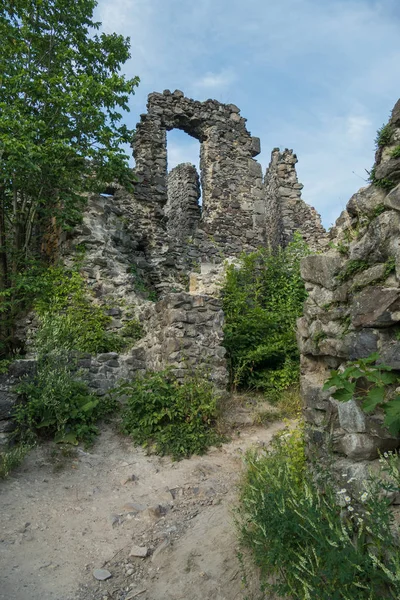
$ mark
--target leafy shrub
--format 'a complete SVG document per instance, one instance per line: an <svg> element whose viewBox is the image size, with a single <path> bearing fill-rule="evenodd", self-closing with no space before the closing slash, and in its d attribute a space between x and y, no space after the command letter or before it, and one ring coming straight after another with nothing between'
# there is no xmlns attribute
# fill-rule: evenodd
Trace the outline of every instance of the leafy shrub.
<svg viewBox="0 0 400 600"><path fill-rule="evenodd" d="M300 275L300 259L309 252L301 236L297 236L293 242L285 249L280 249L275 252L263 249L241 258L240 266L230 265L227 270L226 284L223 290L223 305L225 317L224 344L228 352L228 360L232 386L265 390L271 393L285 389L298 381L299 357L296 339L296 319L301 315L303 303L306 297L305 287Z"/></svg>
<svg viewBox="0 0 400 600"><path fill-rule="evenodd" d="M40 434L47 437L54 437L55 441L76 444L81 440L91 443L98 432L96 422L108 413L116 410L116 401L109 398L99 398L90 392L86 383L78 378L80 374L76 368L76 360L72 351L77 344L75 338L69 335L67 327L68 321L46 311L41 318L41 324L36 334L35 345L37 356L37 369L33 378L24 380L16 386L16 390L22 397L22 402L16 407L15 418L17 425L17 436L22 440L32 441Z"/></svg>
<svg viewBox="0 0 400 600"><path fill-rule="evenodd" d="M150 447L158 454L170 454L176 459L196 454L203 454L209 446L221 443L221 437L214 429L217 413L217 398L212 384L202 374L192 373L181 384L169 369L158 372L150 372L120 386L117 393L126 399L126 406L123 412L123 432L131 436L136 443Z"/></svg>
<svg viewBox="0 0 400 600"><path fill-rule="evenodd" d="M368 488L359 499L360 508L347 496L338 496L331 483L333 477L326 471L319 475L318 488L306 465L302 429L279 436L273 443L271 449L247 454L247 468L241 489L237 518L241 541L249 549L261 573L263 592L270 592L300 600L373 600L377 598L398 598L400 591L400 553L391 529L393 518L386 500L378 495L376 486L381 487L381 481L371 481ZM340 507L339 497L343 498Z"/></svg>
<svg viewBox="0 0 400 600"><path fill-rule="evenodd" d="M19 384L16 389L23 399L16 409L15 418L17 425L17 433L20 439L31 441L38 435L49 437L53 437L56 442L76 444L82 440L90 444L98 432L96 422L110 412L114 412L116 408L115 402L107 398L99 398L89 392L87 384L76 377L71 370L71 359L65 355L58 354L49 356L39 361L37 374L32 381L25 381Z"/></svg>
<svg viewBox="0 0 400 600"><path fill-rule="evenodd" d="M384 423L395 437L400 433L400 396L393 388L393 384L399 381L399 376L392 372L392 368L379 362L379 353L373 353L369 357L349 362L347 368L341 372L337 370L331 371L331 375L324 385L324 390L328 390L333 387L337 389L331 394L334 399L344 402L354 399L362 400L362 408L367 413L371 413L379 406L383 407L385 414Z"/></svg>

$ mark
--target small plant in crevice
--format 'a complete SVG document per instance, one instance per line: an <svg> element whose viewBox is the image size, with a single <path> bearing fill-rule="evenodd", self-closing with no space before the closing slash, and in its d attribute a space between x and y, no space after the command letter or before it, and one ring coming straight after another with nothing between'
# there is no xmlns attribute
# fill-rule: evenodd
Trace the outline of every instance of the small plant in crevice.
<svg viewBox="0 0 400 600"><path fill-rule="evenodd" d="M155 302L158 300L158 296L156 290L152 289L148 282L146 282L140 269L135 264L131 264L129 270L130 274L134 277L134 286L136 291L145 295L149 301Z"/></svg>
<svg viewBox="0 0 400 600"><path fill-rule="evenodd" d="M170 369L157 372L149 372L119 386L115 394L122 397L125 403L122 415L122 432L131 436L134 441L161 455L170 454L175 460L195 454L203 454L210 445L219 445L223 439L215 428L218 411L218 399L213 384L200 372L189 373L183 381L179 381Z"/></svg>
<svg viewBox="0 0 400 600"><path fill-rule="evenodd" d="M239 266L230 264L227 269L226 282L222 291L223 307L225 316L224 343L227 353L232 388L242 388L264 390L272 400L284 389L296 383L299 375L299 357L296 339L296 320L302 313L303 303L307 295L300 273L300 259L310 252L301 237L297 235L287 248L274 252L264 249L241 257Z"/></svg>
<svg viewBox="0 0 400 600"><path fill-rule="evenodd" d="M394 158L400 158L400 145L397 145L391 152L391 157Z"/></svg>
<svg viewBox="0 0 400 600"><path fill-rule="evenodd" d="M391 141L392 135L393 135L393 131L391 126L388 122L388 124L383 124L381 128L377 131L377 134L375 140L375 144L377 148L381 148L384 146L388 145Z"/></svg>
<svg viewBox="0 0 400 600"><path fill-rule="evenodd" d="M297 600L370 600L377 598L398 599L400 591L400 549L391 528L394 521L387 499L379 493L385 488L382 479L378 477L367 482L365 490L357 497L351 497L346 487L336 492L335 478L328 467L320 468L315 464L312 471L307 465L303 430L301 425L298 430L282 432L272 443L269 449L247 452L246 467L240 490L236 521L242 547L248 549L260 573L262 597L269 598L271 593ZM399 492L398 469L391 481L392 486ZM350 484L346 475L345 485Z"/></svg>
<svg viewBox="0 0 400 600"><path fill-rule="evenodd" d="M377 178L376 175L376 169L374 165L369 173L369 179L368 179L370 183L378 187L387 191L389 191L396 187L396 183L391 180L387 178Z"/></svg>
<svg viewBox="0 0 400 600"><path fill-rule="evenodd" d="M373 353L368 357L349 362L343 371L333 370L330 377L325 383L323 389L328 390L335 388L332 394L333 399L344 402L354 399L360 401L362 409L367 413L371 413L378 408L382 408L385 414L384 423L395 437L400 434L400 394L396 391L395 386L400 380L399 375L393 371L391 367L380 362L379 353Z"/></svg>
<svg viewBox="0 0 400 600"><path fill-rule="evenodd" d="M343 283L347 281L356 274L368 269L370 265L367 261L359 259L350 260L345 263L344 267L340 273L335 277L339 283Z"/></svg>

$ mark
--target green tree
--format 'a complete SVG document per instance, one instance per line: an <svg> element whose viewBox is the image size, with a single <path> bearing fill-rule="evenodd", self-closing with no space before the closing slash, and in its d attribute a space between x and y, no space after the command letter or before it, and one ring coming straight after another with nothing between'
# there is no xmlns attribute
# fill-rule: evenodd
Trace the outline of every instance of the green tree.
<svg viewBox="0 0 400 600"><path fill-rule="evenodd" d="M137 77L128 79L119 72L129 57L130 39L114 34L97 33L100 24L92 21L96 0L3 0L0 10L0 31L2 42L0 66L0 281L2 339L12 339L14 317L28 295L32 295L32 285L23 277L32 261L50 256L57 247L60 231L73 227L81 216L86 194L114 181L129 185L132 177L127 158L120 145L131 140L132 132L122 122L122 111L129 110L128 101L139 81Z"/></svg>

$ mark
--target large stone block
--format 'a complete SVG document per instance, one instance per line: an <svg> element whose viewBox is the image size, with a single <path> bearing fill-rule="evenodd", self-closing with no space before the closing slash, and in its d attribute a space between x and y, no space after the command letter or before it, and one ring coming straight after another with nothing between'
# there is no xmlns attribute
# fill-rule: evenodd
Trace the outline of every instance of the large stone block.
<svg viewBox="0 0 400 600"><path fill-rule="evenodd" d="M386 327L394 324L400 321L400 290L397 288L386 288L379 286L373 286L365 289L355 295L351 307L351 316L353 327Z"/></svg>
<svg viewBox="0 0 400 600"><path fill-rule="evenodd" d="M302 278L306 281L320 285L325 288L331 290L338 286L335 277L339 272L342 265L343 261L340 255L335 253L336 254L314 255L307 256L301 260L301 272Z"/></svg>
<svg viewBox="0 0 400 600"><path fill-rule="evenodd" d="M391 190L387 196L386 195L383 201L384 205L391 209L395 210L400 211L400 184L395 187L395 188Z"/></svg>
<svg viewBox="0 0 400 600"><path fill-rule="evenodd" d="M398 247L398 233L400 229L400 214L396 211L388 210L381 214L371 221L363 236L350 244L349 251L349 258L353 260L367 261L369 264L386 262L390 258L394 256Z"/></svg>
<svg viewBox="0 0 400 600"><path fill-rule="evenodd" d="M335 434L333 438L333 450L346 456L354 461L371 460L378 458L380 452L382 452L395 449L399 443L399 439L389 438L386 439L373 436L367 433L346 433L342 434Z"/></svg>

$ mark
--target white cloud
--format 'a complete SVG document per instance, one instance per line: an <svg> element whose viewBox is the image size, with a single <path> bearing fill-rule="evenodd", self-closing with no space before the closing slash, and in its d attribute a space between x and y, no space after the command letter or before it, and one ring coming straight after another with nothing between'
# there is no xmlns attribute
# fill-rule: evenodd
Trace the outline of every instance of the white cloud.
<svg viewBox="0 0 400 600"><path fill-rule="evenodd" d="M194 88L201 88L202 90L206 89L212 91L220 91L230 86L236 79L236 75L231 71L222 71L218 73L208 72L193 83L192 86Z"/></svg>

